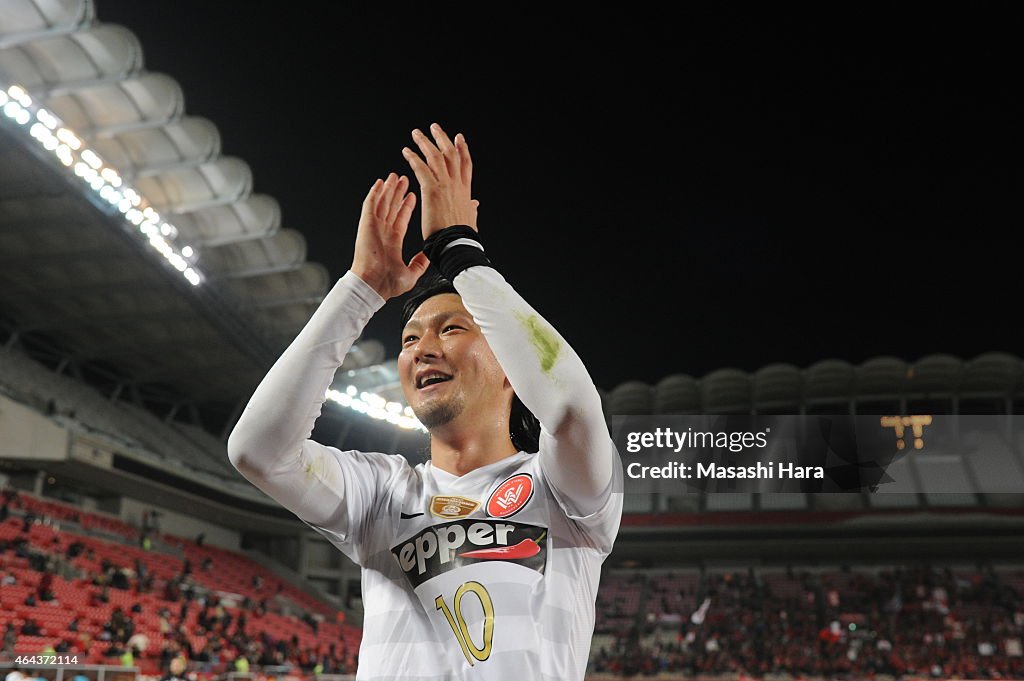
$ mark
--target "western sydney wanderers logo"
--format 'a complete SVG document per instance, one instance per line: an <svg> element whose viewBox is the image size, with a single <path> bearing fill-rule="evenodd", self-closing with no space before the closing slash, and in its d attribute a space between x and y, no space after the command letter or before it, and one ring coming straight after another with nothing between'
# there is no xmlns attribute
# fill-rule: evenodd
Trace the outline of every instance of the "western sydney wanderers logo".
<svg viewBox="0 0 1024 681"><path fill-rule="evenodd" d="M534 490L534 485L531 474L522 473L513 476L499 484L488 500L486 507L486 511L489 516L499 518L507 518L520 511L531 500Z"/></svg>
<svg viewBox="0 0 1024 681"><path fill-rule="evenodd" d="M448 519L455 519L468 516L480 507L480 502L460 496L446 495L444 496L436 495L431 498L430 511L433 516Z"/></svg>

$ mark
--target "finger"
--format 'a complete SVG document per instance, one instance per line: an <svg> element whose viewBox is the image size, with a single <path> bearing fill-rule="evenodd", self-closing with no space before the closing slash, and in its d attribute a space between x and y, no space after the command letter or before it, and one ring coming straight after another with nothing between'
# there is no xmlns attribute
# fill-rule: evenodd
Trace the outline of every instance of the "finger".
<svg viewBox="0 0 1024 681"><path fill-rule="evenodd" d="M410 261L408 266L417 279L426 271L429 266L429 260L425 254L421 251L414 256Z"/></svg>
<svg viewBox="0 0 1024 681"><path fill-rule="evenodd" d="M444 160L447 173L450 178L461 179L461 162L458 151L448 136L438 123L432 123L430 129Z"/></svg>
<svg viewBox="0 0 1024 681"><path fill-rule="evenodd" d="M408 178L404 175L399 177L395 187L394 193L389 203L385 221L388 225L392 224L396 217L399 209L406 196L406 191L408 187Z"/></svg>
<svg viewBox="0 0 1024 681"><path fill-rule="evenodd" d="M384 219L388 213L388 209L394 194L395 188L398 182L398 175L392 172L388 176L378 197L374 212L379 219Z"/></svg>
<svg viewBox="0 0 1024 681"><path fill-rule="evenodd" d="M377 204L377 196L380 192L381 187L384 183L384 180L379 179L370 186L370 190L367 194L367 198L362 201L362 217L367 218L374 214L374 208Z"/></svg>
<svg viewBox="0 0 1024 681"><path fill-rule="evenodd" d="M416 129L412 134L413 139L423 155L427 162L428 167L432 170L434 176L439 180L443 178L447 178L447 168L443 156L434 143L427 138L420 130Z"/></svg>
<svg viewBox="0 0 1024 681"><path fill-rule="evenodd" d="M430 183L437 182L437 179L433 172L418 154L407 147L404 147L402 152L414 173L421 187Z"/></svg>
<svg viewBox="0 0 1024 681"><path fill-rule="evenodd" d="M397 233L404 236L406 232L409 222L416 204L416 195L410 192L405 196L400 205L394 221L394 228Z"/></svg>
<svg viewBox="0 0 1024 681"><path fill-rule="evenodd" d="M467 185L471 184L473 167L470 152L464 136L460 133L456 135L455 144L459 152L459 156L461 161L461 179Z"/></svg>
<svg viewBox="0 0 1024 681"><path fill-rule="evenodd" d="M377 179L371 187L363 203L363 213L372 212L372 209L375 205L376 201L376 197L383 183L381 179Z"/></svg>

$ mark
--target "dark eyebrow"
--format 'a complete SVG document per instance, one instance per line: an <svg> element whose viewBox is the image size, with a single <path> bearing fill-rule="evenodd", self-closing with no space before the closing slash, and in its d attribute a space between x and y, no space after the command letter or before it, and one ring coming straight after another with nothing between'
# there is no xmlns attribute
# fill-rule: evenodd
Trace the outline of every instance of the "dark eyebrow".
<svg viewBox="0 0 1024 681"><path fill-rule="evenodd" d="M471 319L471 316L467 313L459 311L442 311L428 318L427 319L427 326L438 324L440 322L453 317L465 317ZM406 331L413 327L420 328L421 326L420 322L411 319L406 325L402 333L404 335Z"/></svg>

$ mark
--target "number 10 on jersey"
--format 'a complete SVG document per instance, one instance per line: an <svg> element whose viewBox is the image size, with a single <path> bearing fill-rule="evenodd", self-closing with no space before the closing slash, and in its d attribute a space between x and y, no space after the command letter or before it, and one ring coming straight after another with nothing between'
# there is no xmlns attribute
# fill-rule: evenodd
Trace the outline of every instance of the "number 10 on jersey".
<svg viewBox="0 0 1024 681"><path fill-rule="evenodd" d="M484 661L488 659L492 649L494 624L494 612L493 603L489 594L484 586L478 582L472 581L462 584L456 591L451 609L447 606L443 595L438 595L435 600L436 609L442 612L450 625L468 662L472 666L475 661ZM462 611L462 600L467 593L471 593L479 599L484 613L482 639L482 645L478 648L470 633Z"/></svg>

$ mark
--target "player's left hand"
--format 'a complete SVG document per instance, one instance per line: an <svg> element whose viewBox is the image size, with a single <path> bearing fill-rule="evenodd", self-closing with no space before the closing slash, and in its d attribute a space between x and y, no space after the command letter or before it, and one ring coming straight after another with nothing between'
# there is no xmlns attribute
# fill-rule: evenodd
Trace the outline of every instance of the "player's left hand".
<svg viewBox="0 0 1024 681"><path fill-rule="evenodd" d="M477 211L479 202L471 198L472 162L466 140L460 132L453 142L438 124L434 123L430 127L434 142L418 129L413 130L412 137L422 154L423 158L407 147L402 150L403 155L409 163L420 185L422 206L422 236L425 241L431 234L453 225L467 225L477 231Z"/></svg>

